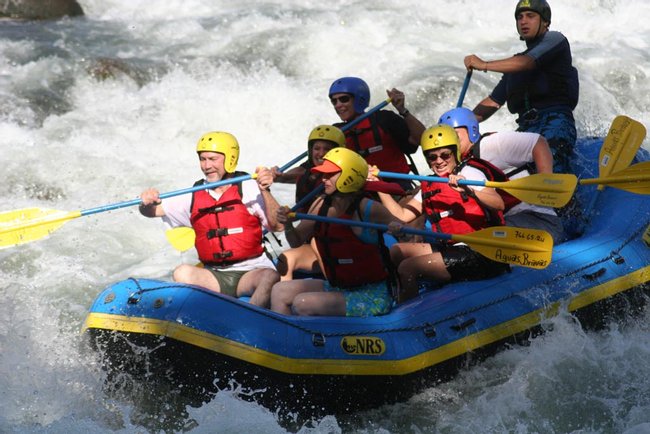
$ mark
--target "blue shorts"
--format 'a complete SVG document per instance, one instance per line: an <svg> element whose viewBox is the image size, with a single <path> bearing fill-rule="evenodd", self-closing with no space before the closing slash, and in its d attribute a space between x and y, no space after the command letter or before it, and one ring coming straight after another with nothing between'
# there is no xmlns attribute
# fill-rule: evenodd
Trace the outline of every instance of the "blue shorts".
<svg viewBox="0 0 650 434"><path fill-rule="evenodd" d="M567 111L542 111L537 112L531 119L526 119L518 120L519 126L518 131L538 133L545 137L548 142L554 158L554 173L576 173L572 166L574 146L577 138L575 123L572 113Z"/></svg>
<svg viewBox="0 0 650 434"><path fill-rule="evenodd" d="M391 311L393 300L386 281L363 285L352 289L348 288L341 288L333 286L327 281L323 281L323 288L325 292L340 292L345 296L346 310L346 316L351 317L362 317L384 315Z"/></svg>

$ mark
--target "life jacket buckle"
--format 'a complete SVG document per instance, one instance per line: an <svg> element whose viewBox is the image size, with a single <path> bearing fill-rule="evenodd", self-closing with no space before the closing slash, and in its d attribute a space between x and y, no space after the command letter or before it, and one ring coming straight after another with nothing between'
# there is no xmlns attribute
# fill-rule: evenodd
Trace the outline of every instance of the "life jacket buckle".
<svg viewBox="0 0 650 434"><path fill-rule="evenodd" d="M233 252L230 250L226 251L220 252L219 253L215 253L213 256L215 260L221 260L226 259L233 256Z"/></svg>
<svg viewBox="0 0 650 434"><path fill-rule="evenodd" d="M216 229L210 229L207 234L208 239L211 239L217 237L221 237L225 236L229 234L227 228L220 228Z"/></svg>
<svg viewBox="0 0 650 434"><path fill-rule="evenodd" d="M198 211L201 213L213 213L215 214L226 211L230 211L234 208L230 206L217 205L213 206L204 208L200 208Z"/></svg>
<svg viewBox="0 0 650 434"><path fill-rule="evenodd" d="M422 199L424 200L429 198L437 194L438 194L443 190L439 189L435 189L430 191L422 192Z"/></svg>

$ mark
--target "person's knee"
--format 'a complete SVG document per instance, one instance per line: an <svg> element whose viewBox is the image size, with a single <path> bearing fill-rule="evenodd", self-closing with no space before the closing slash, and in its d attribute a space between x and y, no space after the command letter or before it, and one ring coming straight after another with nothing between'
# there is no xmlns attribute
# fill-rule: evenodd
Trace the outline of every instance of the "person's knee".
<svg viewBox="0 0 650 434"><path fill-rule="evenodd" d="M257 268L244 273L237 284L238 292L242 292L243 295L248 292L252 292L256 290L256 288L263 287L270 287L277 282L280 281L280 274L273 268L268 268Z"/></svg>
<svg viewBox="0 0 650 434"><path fill-rule="evenodd" d="M191 276L192 278L192 271L193 267L187 264L182 264L177 267L173 272L173 280L180 283L191 283L192 281Z"/></svg>
<svg viewBox="0 0 650 434"><path fill-rule="evenodd" d="M400 280L403 284L407 283L412 284L416 284L417 280L422 277L422 272L417 261L407 258L399 264L397 269ZM429 265L431 268L435 268L436 264L430 262Z"/></svg>
<svg viewBox="0 0 650 434"><path fill-rule="evenodd" d="M413 273L414 269L413 264L411 264L414 262L407 259L405 259L400 262L397 268L398 272L400 275Z"/></svg>
<svg viewBox="0 0 650 434"><path fill-rule="evenodd" d="M265 268L260 273L260 286L268 286L269 289L276 283L280 281L280 274L274 269L269 268Z"/></svg>
<svg viewBox="0 0 650 434"><path fill-rule="evenodd" d="M285 309L291 306L293 299L294 295L294 291L292 290L291 285L284 282L278 282L273 285L271 289L270 301L272 310L281 312Z"/></svg>
<svg viewBox="0 0 650 434"><path fill-rule="evenodd" d="M313 316L318 314L315 304L311 301L312 297L310 297L306 294L299 294L293 299L292 304L292 310L295 315L304 316Z"/></svg>
<svg viewBox="0 0 650 434"><path fill-rule="evenodd" d="M391 245L390 252L389 250L391 260L394 264L398 265L402 262L404 257L402 249L399 243L392 246Z"/></svg>

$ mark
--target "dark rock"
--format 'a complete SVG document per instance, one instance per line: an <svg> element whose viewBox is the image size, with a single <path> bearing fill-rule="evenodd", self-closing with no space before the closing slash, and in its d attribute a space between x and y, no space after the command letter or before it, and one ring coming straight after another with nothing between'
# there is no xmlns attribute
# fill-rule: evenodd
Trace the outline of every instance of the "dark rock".
<svg viewBox="0 0 650 434"><path fill-rule="evenodd" d="M76 0L2 0L0 3L0 17L6 17L20 19L39 20L60 18L64 16L80 16L84 15L83 9Z"/></svg>
<svg viewBox="0 0 650 434"><path fill-rule="evenodd" d="M145 71L130 63L121 59L101 57L92 61L92 62L86 69L90 76L99 81L117 78L121 76L126 76L133 80L138 86L144 85L149 79Z"/></svg>

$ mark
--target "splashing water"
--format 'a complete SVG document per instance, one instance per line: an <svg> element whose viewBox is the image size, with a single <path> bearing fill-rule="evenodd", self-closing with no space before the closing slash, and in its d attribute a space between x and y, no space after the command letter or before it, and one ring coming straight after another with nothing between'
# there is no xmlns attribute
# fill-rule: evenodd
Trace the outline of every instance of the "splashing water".
<svg viewBox="0 0 650 434"><path fill-rule="evenodd" d="M224 129L236 135L243 147L239 168L250 172L258 165L282 165L305 150L307 135L314 125L338 121L326 95L330 83L339 76L358 75L370 83L373 106L385 98L385 89L396 87L406 92L408 109L428 126L456 102L464 77L463 56L474 53L489 60L505 57L524 49L515 32L514 1L499 0L493 2L388 0L372 2L336 0L327 4L310 0L246 1L171 0L166 2L81 0L86 17L44 22L0 21L0 160L4 182L0 183L0 209L6 211L28 207L76 210L132 199L150 185L164 192L188 187L201 176L193 149L202 132ZM45 239L0 251L0 390L0 432L126 432L174 429L161 413L159 422L149 420L134 403L138 396L112 397L104 392L104 375L93 355L84 350L78 330L95 295L108 284L131 276L170 279L170 269L193 258L176 253L166 244L161 227L129 208L73 220ZM646 368L650 347L647 314L614 324L600 332L585 333L571 317L554 318L546 326L554 331L532 341L529 346L512 348L447 382L416 395L410 401L351 416L330 416L293 427L301 433L372 432L530 432L633 433L650 432L650 376ZM650 111L650 25L642 17L650 16L650 4L643 0L579 0L572 2L554 1L552 29L562 31L570 40L581 81L580 103L575 113L579 136L603 136L615 115L624 114L647 124ZM288 428L265 408L237 397L236 386L205 405L185 408L184 429L194 432L286 432ZM495 86L499 74L475 72L464 102L471 108ZM515 129L514 118L504 108L486 122L485 131ZM274 191L280 202L289 204L294 196L290 186L278 186Z"/></svg>

